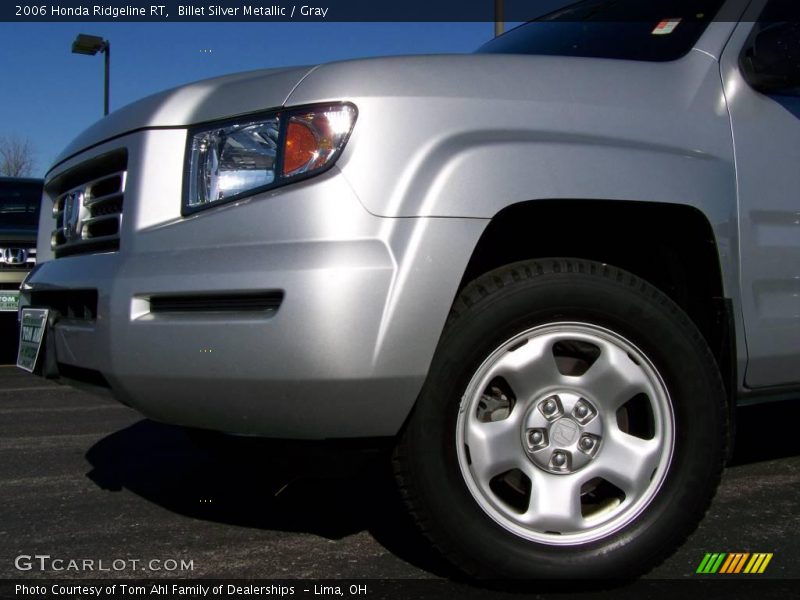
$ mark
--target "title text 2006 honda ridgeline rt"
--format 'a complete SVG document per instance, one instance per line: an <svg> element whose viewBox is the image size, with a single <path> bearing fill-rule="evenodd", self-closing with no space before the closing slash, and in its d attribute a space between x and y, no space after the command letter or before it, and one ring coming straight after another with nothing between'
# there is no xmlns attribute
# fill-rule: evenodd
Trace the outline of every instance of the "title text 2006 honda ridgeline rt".
<svg viewBox="0 0 800 600"><path fill-rule="evenodd" d="M47 176L38 245L39 264L23 286L23 364L49 377L110 390L120 401L159 421L238 434L304 439L397 436L394 465L405 499L423 531L443 554L473 577L625 577L651 568L677 547L701 520L720 477L736 403L797 387L800 370L800 244L796 225L800 201L800 34L797 21L779 22L790 0L585 2L488 42L476 55L388 58L246 73L200 82L146 98L114 113L84 132L65 150Z"/></svg>

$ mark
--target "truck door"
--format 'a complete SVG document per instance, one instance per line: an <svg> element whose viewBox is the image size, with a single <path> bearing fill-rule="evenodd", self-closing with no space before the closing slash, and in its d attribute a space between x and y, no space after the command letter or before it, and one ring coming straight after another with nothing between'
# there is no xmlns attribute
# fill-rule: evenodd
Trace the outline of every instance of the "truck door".
<svg viewBox="0 0 800 600"><path fill-rule="evenodd" d="M748 361L745 376L746 386L755 388L800 382L800 95L800 72L800 31L797 19L790 20L789 11L797 12L796 0L756 0L751 5L745 20L736 27L721 58L721 72L727 105L731 117L737 175L741 269L740 282Z"/></svg>

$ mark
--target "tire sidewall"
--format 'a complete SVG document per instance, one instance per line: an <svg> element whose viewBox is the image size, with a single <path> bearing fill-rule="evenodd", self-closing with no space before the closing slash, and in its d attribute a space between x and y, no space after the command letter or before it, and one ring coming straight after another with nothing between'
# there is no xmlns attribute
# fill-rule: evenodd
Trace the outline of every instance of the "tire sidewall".
<svg viewBox="0 0 800 600"><path fill-rule="evenodd" d="M551 272L535 278L504 285L483 297L458 316L446 330L409 427L410 448L420 450L425 456L410 455L423 499L432 512L434 537L444 547L474 563L472 570L512 577L600 578L634 576L647 569L678 545L698 522L716 485L722 461L725 413L720 405L721 386L715 364L699 333L678 308L656 290L619 271L620 278ZM674 416L674 444L672 460L661 488L641 514L619 531L597 541L571 546L551 545L523 540L498 525L476 504L461 474L456 451L456 423L461 400L474 373L495 349L519 333L540 325L557 322L589 323L609 329L635 344L650 360L668 388Z"/></svg>

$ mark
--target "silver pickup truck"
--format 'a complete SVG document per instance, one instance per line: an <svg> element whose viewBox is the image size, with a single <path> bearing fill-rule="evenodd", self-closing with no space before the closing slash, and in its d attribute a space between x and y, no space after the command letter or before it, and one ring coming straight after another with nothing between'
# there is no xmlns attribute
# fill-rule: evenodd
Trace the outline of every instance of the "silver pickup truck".
<svg viewBox="0 0 800 600"><path fill-rule="evenodd" d="M591 1L516 28L470 55L385 58L243 73L191 84L143 99L108 116L78 136L46 175L36 268L23 284L21 366L48 377L106 392L155 420L234 434L299 439L396 437L393 463L402 494L421 529L447 558L472 577L634 577L663 560L692 532L710 504L733 436L735 405L794 393L800 386L800 32L797 21L783 19L789 0Z"/></svg>

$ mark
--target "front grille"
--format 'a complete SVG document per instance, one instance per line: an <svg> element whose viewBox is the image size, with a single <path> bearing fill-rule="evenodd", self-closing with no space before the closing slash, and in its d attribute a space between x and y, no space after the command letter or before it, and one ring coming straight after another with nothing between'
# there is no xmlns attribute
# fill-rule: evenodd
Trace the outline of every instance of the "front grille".
<svg viewBox="0 0 800 600"><path fill-rule="evenodd" d="M96 289L56 290L35 291L31 292L30 305L36 308L48 308L54 310L62 317L75 320L94 321L97 316L98 293Z"/></svg>
<svg viewBox="0 0 800 600"><path fill-rule="evenodd" d="M61 175L47 185L48 193L55 198L52 211L55 221L51 242L56 258L74 254L119 250L124 199L127 176L127 155L125 151L118 151L97 158L82 164Z"/></svg>

